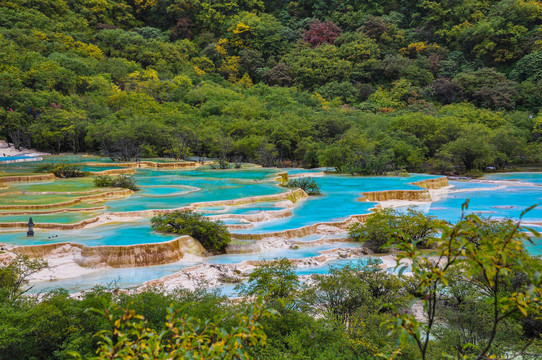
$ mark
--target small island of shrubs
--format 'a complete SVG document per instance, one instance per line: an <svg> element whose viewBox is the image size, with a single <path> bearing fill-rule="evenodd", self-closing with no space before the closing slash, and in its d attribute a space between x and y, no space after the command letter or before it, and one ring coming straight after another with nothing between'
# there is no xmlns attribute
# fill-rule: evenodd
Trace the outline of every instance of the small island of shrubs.
<svg viewBox="0 0 542 360"><path fill-rule="evenodd" d="M189 235L199 241L206 250L212 253L224 253L226 247L231 240L231 236L225 224L221 221L214 221L210 220L199 213L188 210L176 211L170 213L156 216L151 219L152 229L159 232L183 235Z"/></svg>
<svg viewBox="0 0 542 360"><path fill-rule="evenodd" d="M304 190L308 195L319 195L321 194L319 186L314 179L310 178L296 178L298 179L293 179L288 181L284 186L290 188L300 188Z"/></svg>
<svg viewBox="0 0 542 360"><path fill-rule="evenodd" d="M404 240L405 237L413 240L417 248L422 249L426 249L429 247L428 240L437 235L445 223L434 216L428 215L414 208L409 208L404 212L390 208L376 210L365 222L355 223L349 226L349 236L354 240L363 243L365 247L376 253L385 253L390 251L398 241Z"/></svg>
<svg viewBox="0 0 542 360"><path fill-rule="evenodd" d="M43 173L52 173L58 178L67 178L82 177L86 175L87 173L81 170L81 165L76 163L64 162L48 162L40 165L36 170L36 172Z"/></svg>
<svg viewBox="0 0 542 360"><path fill-rule="evenodd" d="M139 189L133 176L123 175L125 174L121 174L114 177L107 175L99 175L95 177L94 182L95 186L102 187L113 187L124 188L129 189L133 191L138 191Z"/></svg>

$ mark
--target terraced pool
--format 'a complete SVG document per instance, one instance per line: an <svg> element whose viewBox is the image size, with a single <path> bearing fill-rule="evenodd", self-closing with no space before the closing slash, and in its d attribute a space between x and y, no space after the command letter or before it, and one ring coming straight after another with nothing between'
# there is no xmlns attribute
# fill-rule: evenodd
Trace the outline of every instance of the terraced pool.
<svg viewBox="0 0 542 360"><path fill-rule="evenodd" d="M63 212L48 212L44 210L0 211L0 223L26 222L31 215L35 223L55 223L70 224L106 213L127 212L154 209L172 209L200 202L210 202L279 194L288 191L272 180L280 170L274 169L253 168L237 170L184 169L164 170L137 168L134 175L141 191L120 199L101 199L69 205ZM434 175L412 174L407 177L358 177L335 175L319 176L315 178L321 189L322 195L300 200L292 210L292 216L253 223L253 228L232 230L238 234L255 233L259 234L294 229L318 223L342 221L351 215L367 213L377 203L357 201L363 192L391 190L420 190L412 182L434 178ZM461 204L470 199L469 211L495 218L509 217L517 219L526 207L542 201L542 173L493 174L478 182L450 181L451 191L442 191L438 200L418 206L429 213L449 221L455 221L461 216ZM106 224L81 230L60 231L36 229L36 236L27 239L24 228L14 232L0 232L0 244L25 245L73 242L89 246L108 245L128 245L164 242L176 236L160 234L151 231L149 217L136 221ZM44 205L67 201L83 194L104 191L94 186L91 178L29 183L11 183L8 188L0 188L0 204L33 204ZM118 286L128 287L169 274L194 263L179 263L138 268L99 270L83 276L36 284L35 291L61 286L76 291L115 281ZM294 248L271 249L262 253L221 255L198 260L209 264L236 264L245 260L268 259L283 257L299 259L319 255L321 251L341 247L359 247L355 243L341 242ZM215 205L202 205L199 209L208 215L231 214L232 218L225 217L225 224L235 226L249 223L234 216L252 215L267 211L286 209L286 206L277 206L277 201L263 201L258 203L235 206ZM112 163L109 167L94 166L93 162L109 163L108 159L93 157L70 157L53 159L83 162L85 170L96 171L119 168ZM0 165L0 170L8 174L33 174L37 163L27 163ZM343 233L332 235L310 234L291 241L309 244L313 241L347 236ZM531 222L542 222L542 208L537 208L525 215L524 219ZM327 273L329 265L316 268L302 268L300 274ZM542 255L542 244L537 240L536 244L527 246L533 254ZM290 176L318 172L314 170L288 169ZM348 263L354 260L348 259L336 264ZM90 211L78 211L87 207Z"/></svg>

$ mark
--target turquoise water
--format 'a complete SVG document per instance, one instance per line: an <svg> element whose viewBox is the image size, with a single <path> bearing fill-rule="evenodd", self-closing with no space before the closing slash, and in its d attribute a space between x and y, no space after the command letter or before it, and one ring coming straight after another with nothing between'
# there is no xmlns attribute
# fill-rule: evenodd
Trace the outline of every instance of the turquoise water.
<svg viewBox="0 0 542 360"><path fill-rule="evenodd" d="M322 274L329 274L329 272L331 267L338 268L342 268L348 266L352 266L361 265L365 263L368 259L366 256L365 258L343 259L339 259L328 262L321 266L317 267L300 267L296 269L296 274L299 276L303 275Z"/></svg>
<svg viewBox="0 0 542 360"><path fill-rule="evenodd" d="M162 277L176 272L183 268L195 265L197 264L193 262L185 262L181 261L176 263L136 268L105 269L88 274L80 277L51 281L42 281L32 283L31 293L45 292L57 288L61 287L66 289L70 292L76 292L90 289L95 286L99 285L106 286L111 285L116 287L127 288L137 286L144 282ZM290 258L298 258L321 255L319 251L342 247L342 248L359 246L359 244L345 243L338 243L338 244L315 247L309 250L304 251L287 249L279 249L270 251L265 254L237 255L223 255L206 258L204 262L215 264L224 264L237 263L249 259L272 259L285 257ZM308 268L298 270L300 275L305 271L312 269L318 273L324 273L326 267L329 272L329 265L320 267ZM224 293L234 297L233 289L236 285L224 285L219 289L229 289L229 292ZM355 259L347 259L330 262L337 265L355 262Z"/></svg>
<svg viewBox="0 0 542 360"><path fill-rule="evenodd" d="M182 185L176 185L168 186L164 185L158 186L144 185L139 187L141 192L139 195L145 197L163 197L180 196L188 194L192 192L200 191L200 189L192 186Z"/></svg>
<svg viewBox="0 0 542 360"><path fill-rule="evenodd" d="M365 263L369 257L362 257L364 258L359 258L339 259L330 261L320 266L314 267L298 267L295 271L296 275L301 276L311 275L316 274L321 275L325 275L330 273L330 267L338 268L342 268L348 266L357 266L361 265ZM241 295L235 290L236 284L225 284L218 287L218 290L224 295L231 297L236 297ZM391 272L395 272L395 268L390 268L385 271Z"/></svg>
<svg viewBox="0 0 542 360"><path fill-rule="evenodd" d="M230 200L247 197L276 194L287 191L271 182L260 181L275 172L267 169L243 170L236 174L231 170L197 170L149 170L145 169L136 171L135 179L142 190L129 197L121 200L108 202L109 211L131 211L151 209L170 209L189 205L195 202L204 202L226 200Z"/></svg>
<svg viewBox="0 0 542 360"><path fill-rule="evenodd" d="M280 207L274 202L258 202L249 204L234 206L222 206L202 207L198 207L197 211L204 213L208 215L223 214L243 214L245 215L258 213L264 211L274 211L287 209L284 207Z"/></svg>
<svg viewBox="0 0 542 360"><path fill-rule="evenodd" d="M542 189L530 188L525 187L519 188L514 187L490 191L484 191L486 190L471 192L453 193L448 195L442 200L432 203L430 209L430 214L451 222L457 221L461 215L461 205L469 198L469 205L468 212L494 218L509 218L518 219L523 211L530 206L542 202ZM528 221L542 221L542 207L537 207L524 215L523 220Z"/></svg>
<svg viewBox="0 0 542 360"><path fill-rule="evenodd" d="M32 218L34 223L61 223L65 224L78 222L92 217L97 215L99 213L87 212L74 212L70 213L66 212L66 213L43 214L19 215L14 215L2 216L0 212L0 223L15 222L28 222L30 216Z"/></svg>
<svg viewBox="0 0 542 360"><path fill-rule="evenodd" d="M267 203L261 202L263 203L252 204L243 206L235 207L225 212L229 214L253 214L264 211L272 211L283 210L286 208L277 206L273 203Z"/></svg>
<svg viewBox="0 0 542 360"><path fill-rule="evenodd" d="M229 200L253 196L277 194L288 190L277 186L271 179L281 170L256 168L236 170L211 170L204 167L193 170L181 169L171 170L137 169L134 176L142 190L124 199L106 201L107 211L130 211L150 209L168 209L185 206L195 202ZM434 177L429 175L413 174L409 177L357 177L337 175L329 175L313 178L321 187L323 195L301 200L292 210L294 216L254 224L255 228L235 232L262 233L297 228L315 223L341 221L351 215L367 213L376 203L361 202L357 200L363 192L405 189L421 189L408 183ZM470 199L470 211L486 216L498 218L507 217L517 218L524 209L537 202L542 203L542 173L511 173L489 175L487 180L510 180L509 184L477 182L451 181L455 191L443 196L442 200L423 206L429 213L450 221L456 221L461 215L461 204ZM90 246L105 245L123 245L162 242L175 238L175 235L158 234L151 231L149 219L130 223L112 224L82 230L66 231L44 231L37 228L35 238L27 238L24 230L13 233L0 233L0 242L18 245L43 244L55 242L76 242ZM187 265L177 263L165 265L131 269L110 269L75 278L52 282L39 283L34 292L61 286L76 291L117 281L117 286L128 287L172 273ZM204 262L217 264L236 263L252 259L303 258L321 255L320 251L340 247L358 247L358 243L337 243L289 249L268 250L264 253L223 255L206 258ZM87 191L93 188L92 183L69 179L51 183L13 184L9 190L38 191ZM71 222L95 215L90 213L61 213L55 214L0 216L0 222L27 221L31 215L35 222ZM252 214L257 212L282 209L271 201L234 207L211 206L200 209L223 214ZM82 162L86 169L98 171L116 167L113 162L110 167L94 167L92 161L111 162L107 158L65 156L64 160ZM17 172L33 172L36 162L0 166L0 171ZM329 273L329 264L319 267L298 269L298 274ZM530 221L542 221L542 208L529 212L524 219ZM536 245L526 245L532 254L542 254L542 240L534 240ZM321 169L283 169L292 175L317 172ZM309 242L328 236L309 235L295 240ZM340 266L352 263L356 259L342 259L331 263ZM236 219L223 219L228 224L244 223ZM234 286L223 286L224 291L231 291Z"/></svg>
<svg viewBox="0 0 542 360"><path fill-rule="evenodd" d="M112 245L126 245L152 243L162 242L174 239L177 235L158 233L151 231L150 221L142 221L118 224L109 224L83 230L74 230L64 231L35 229L35 236L30 238L26 238L26 230L22 230L15 233L0 233L0 243L5 243L15 245L33 245L64 242L70 242L83 244L89 246Z"/></svg>
<svg viewBox="0 0 542 360"><path fill-rule="evenodd" d="M293 240L303 242L309 242L318 240L323 238L325 236L318 234L310 234L305 236L293 239Z"/></svg>
<svg viewBox="0 0 542 360"><path fill-rule="evenodd" d="M7 161L18 160L25 159L29 159L36 158L36 156L0 156L0 162Z"/></svg>
<svg viewBox="0 0 542 360"><path fill-rule="evenodd" d="M70 179L59 179L52 181L26 182L20 182L10 183L7 191L12 192L12 191L35 192L56 192L60 193L69 192L83 192L96 190L99 191L106 191L94 186L92 179L84 178L72 178Z"/></svg>
<svg viewBox="0 0 542 360"><path fill-rule="evenodd" d="M281 170L284 171L285 171L290 175L294 175L305 174L318 173L324 170L322 168L316 169L312 169L292 168L285 168Z"/></svg>
<svg viewBox="0 0 542 360"><path fill-rule="evenodd" d="M219 220L223 222L223 223L227 225L242 224L248 224L250 223L246 221L241 219L224 218Z"/></svg>
<svg viewBox="0 0 542 360"><path fill-rule="evenodd" d="M525 246L529 253L534 256L542 256L542 239L538 238L532 238L530 239L534 242L532 243L528 243L530 242L525 243ZM537 229L538 232L541 229Z"/></svg>
<svg viewBox="0 0 542 360"><path fill-rule="evenodd" d="M270 249L265 251L265 253L245 254L231 254L212 256L204 259L205 263L218 264L235 264L247 260L269 260L279 258L299 259L308 257L319 256L321 251L339 248L353 248L360 247L359 243L346 242L344 243L338 243L326 244L310 247L301 247L298 249Z"/></svg>
<svg viewBox="0 0 542 360"><path fill-rule="evenodd" d="M507 173L505 174L495 174L484 177L490 180L509 180L510 184L502 183L496 184L479 182L475 183L460 181L451 181L450 185L454 185L454 190L467 190L469 191L453 192L445 195L441 200L431 203L428 213L450 222L456 222L461 216L461 205L469 199L467 214L472 213L485 217L500 219L504 218L519 219L523 211L534 204L542 204L542 173ZM538 206L525 214L522 219L525 223L542 221L542 206ZM527 248L532 255L542 255L542 240L533 238L534 244L526 244ZM495 188L495 190L485 190L488 188Z"/></svg>
<svg viewBox="0 0 542 360"><path fill-rule="evenodd" d="M542 173L538 172L516 172L514 173L508 173L492 174L484 176L484 179L493 180L512 180L533 183L542 185Z"/></svg>
<svg viewBox="0 0 542 360"><path fill-rule="evenodd" d="M320 186L322 195L301 200L292 210L294 216L259 223L255 224L255 228L248 230L239 230L238 233L263 233L291 229L322 222L342 221L351 215L368 213L370 208L374 207L375 203L357 201L363 192L404 189L419 190L420 188L408 183L426 179L433 178L433 176L415 174L409 177L361 177L330 175L313 178Z"/></svg>
<svg viewBox="0 0 542 360"><path fill-rule="evenodd" d="M219 170L200 168L193 170L174 170L175 172L180 173L185 176L196 177L201 178L224 179L253 180L263 180L267 178L271 175L275 174L279 172L277 169L263 168L258 168L254 168L246 169L237 169Z"/></svg>
<svg viewBox="0 0 542 360"><path fill-rule="evenodd" d="M144 282L172 274L184 268L194 265L194 263L180 262L176 263L138 268L131 268L107 269L101 270L75 278L71 278L59 280L34 282L31 285L33 286L29 293L37 293L50 291L59 288L63 288L72 293L90 289L96 286L108 286L124 288L128 288L138 286Z"/></svg>
<svg viewBox="0 0 542 360"><path fill-rule="evenodd" d="M106 171L104 170L122 169L126 169L126 167L112 166L99 166L83 165L81 168L82 171L97 172Z"/></svg>
<svg viewBox="0 0 542 360"><path fill-rule="evenodd" d="M462 181L456 181L450 180L449 183L453 188L455 190L461 190L482 189L494 189L500 186L499 184L490 183L486 182L478 181L480 182Z"/></svg>
<svg viewBox="0 0 542 360"><path fill-rule="evenodd" d="M495 174L486 177L490 180L514 180L510 184L474 183L459 181L451 181L450 184L454 186L454 190L467 190L469 191L450 192L440 200L432 203L430 207L429 213L451 222L457 221L461 215L461 205L469 198L469 204L468 213L475 213L486 217L519 219L522 212L527 208L535 204L542 203L542 173L509 173L505 174ZM523 220L528 221L542 221L542 207L537 207L524 215ZM492 187L496 190L485 190Z"/></svg>

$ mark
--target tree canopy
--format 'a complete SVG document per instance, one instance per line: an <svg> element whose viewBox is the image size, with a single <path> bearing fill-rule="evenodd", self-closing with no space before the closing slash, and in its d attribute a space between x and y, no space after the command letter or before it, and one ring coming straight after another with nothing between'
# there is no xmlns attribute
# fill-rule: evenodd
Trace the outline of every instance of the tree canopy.
<svg viewBox="0 0 542 360"><path fill-rule="evenodd" d="M16 0L0 4L0 136L18 147L33 147L51 152L98 152L117 160L162 156L181 158L191 156L219 158L231 162L250 161L265 165L330 166L349 173L376 174L399 169L436 172L481 170L540 161L540 137L536 131L542 100L541 55L542 47L542 11L539 1L504 0L491 2L477 1L271 1L234 0L226 3L207 0L174 0L34 1Z"/></svg>

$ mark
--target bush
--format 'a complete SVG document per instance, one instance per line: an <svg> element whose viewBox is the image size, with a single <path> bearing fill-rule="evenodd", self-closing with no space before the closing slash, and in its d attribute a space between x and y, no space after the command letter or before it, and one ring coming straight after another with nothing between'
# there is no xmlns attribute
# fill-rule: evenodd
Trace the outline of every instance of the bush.
<svg viewBox="0 0 542 360"><path fill-rule="evenodd" d="M250 274L247 282L240 284L236 288L242 295L254 296L263 293L268 292L268 296L272 299L282 299L283 302L289 302L294 300L295 294L300 289L300 284L299 279L295 272L297 266L293 264L286 258L280 259L276 259L272 262L259 265Z"/></svg>
<svg viewBox="0 0 542 360"><path fill-rule="evenodd" d="M94 184L99 187L115 187L126 188L134 191L138 191L139 189L134 178L130 175L131 176L121 174L115 177L113 177L106 175L102 175L96 176L94 180Z"/></svg>
<svg viewBox="0 0 542 360"><path fill-rule="evenodd" d="M190 210L183 211L177 211L167 214L155 216L151 220L153 230L161 232L183 235L189 235L198 240L206 250L217 253L224 253L227 244L232 240L226 226L220 221L212 221L202 216L202 214L194 212Z"/></svg>
<svg viewBox="0 0 542 360"><path fill-rule="evenodd" d="M479 178L483 176L484 176L484 172L478 169L472 169L466 173L467 176L471 178Z"/></svg>
<svg viewBox="0 0 542 360"><path fill-rule="evenodd" d="M209 165L211 169L222 169L220 170L228 169L232 168L232 164L231 164L227 161L223 159L219 159L219 160L213 162L209 164ZM238 168L237 165L236 168Z"/></svg>
<svg viewBox="0 0 542 360"><path fill-rule="evenodd" d="M45 163L40 165L36 170L36 172L45 173L53 173L56 177L61 178L65 178L82 177L87 174L81 170L81 165L76 163L62 162L58 163Z"/></svg>
<svg viewBox="0 0 542 360"><path fill-rule="evenodd" d="M300 188L304 190L308 195L320 195L320 189L318 184L311 178L298 178L300 179L295 179L288 181L285 185L286 187L291 188Z"/></svg>
<svg viewBox="0 0 542 360"><path fill-rule="evenodd" d="M365 246L375 252L387 252L392 245L398 241L414 241L418 248L428 248L427 241L437 234L442 222L435 217L427 215L410 207L404 214L394 209L388 209L378 210L373 214L363 223L355 223L349 227L349 236L357 241L363 242Z"/></svg>

